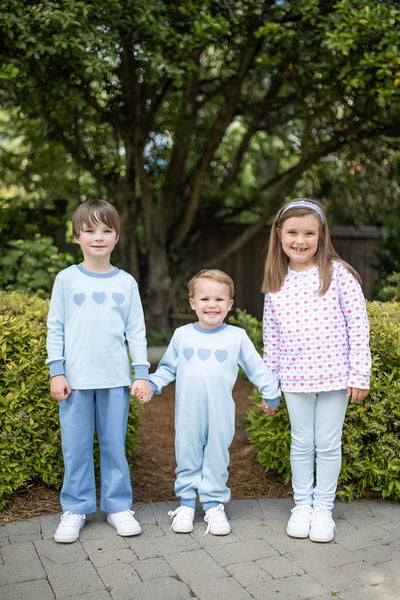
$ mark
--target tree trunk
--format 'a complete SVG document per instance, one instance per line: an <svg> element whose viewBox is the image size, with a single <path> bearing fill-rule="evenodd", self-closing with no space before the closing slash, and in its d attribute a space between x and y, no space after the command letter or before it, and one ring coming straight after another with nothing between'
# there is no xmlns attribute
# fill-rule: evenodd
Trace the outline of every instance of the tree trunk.
<svg viewBox="0 0 400 600"><path fill-rule="evenodd" d="M169 319L173 298L173 288L169 270L169 265L166 248L154 240L154 244L148 249L146 270L148 271L144 274L141 294L145 315L147 330L159 330L168 328L170 326Z"/></svg>
<svg viewBox="0 0 400 600"><path fill-rule="evenodd" d="M115 205L120 215L121 229L119 243L119 248L122 268L134 276L140 285L140 272L137 245L137 237L136 232L137 228L136 203L133 197L129 186L122 182L111 190Z"/></svg>

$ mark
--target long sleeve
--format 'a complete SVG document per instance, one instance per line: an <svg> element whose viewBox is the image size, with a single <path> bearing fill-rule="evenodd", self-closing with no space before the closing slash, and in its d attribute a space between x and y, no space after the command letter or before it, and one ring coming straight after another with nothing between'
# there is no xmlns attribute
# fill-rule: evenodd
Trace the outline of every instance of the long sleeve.
<svg viewBox="0 0 400 600"><path fill-rule="evenodd" d="M148 379L148 374L149 364L147 360L147 346L145 322L142 305L137 284L133 281L129 309L126 324L126 329L125 333L132 361L132 365L135 370L135 379Z"/></svg>
<svg viewBox="0 0 400 600"><path fill-rule="evenodd" d="M257 387L263 398L270 400L276 400L280 395L280 390L278 381L268 366L264 362L251 341L246 334L242 339L239 357L239 364L242 368L251 382Z"/></svg>
<svg viewBox="0 0 400 600"><path fill-rule="evenodd" d="M277 320L275 309L269 294L265 295L263 318L263 341L264 349L263 356L264 362L278 380L280 377L280 331L278 319Z"/></svg>
<svg viewBox="0 0 400 600"><path fill-rule="evenodd" d="M363 389L369 389L371 362L371 357L369 345L369 325L364 296L361 287L351 274L344 267L338 268L338 292L340 305L346 322L349 347L349 371L348 386Z"/></svg>
<svg viewBox="0 0 400 600"><path fill-rule="evenodd" d="M177 339L176 332L171 339L166 351L159 364L155 373L150 374L149 379L155 394L160 394L163 387L174 381L176 377L178 360Z"/></svg>
<svg viewBox="0 0 400 600"><path fill-rule="evenodd" d="M51 364L56 362L63 365L65 358L65 333L64 329L65 317L65 306L62 280L58 277L56 277L53 288L50 303L47 321L48 332L46 342L47 352L48 356L46 362L51 368Z"/></svg>

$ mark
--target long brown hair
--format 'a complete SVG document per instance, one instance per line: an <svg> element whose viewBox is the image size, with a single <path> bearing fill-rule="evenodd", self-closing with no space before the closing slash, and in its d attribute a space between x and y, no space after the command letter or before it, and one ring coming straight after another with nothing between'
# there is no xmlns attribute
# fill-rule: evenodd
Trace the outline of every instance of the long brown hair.
<svg viewBox="0 0 400 600"><path fill-rule="evenodd" d="M282 206L278 212L271 229L262 287L262 292L277 292L282 286L288 270L288 257L284 252L278 235L278 231L286 220L292 217L300 217L312 214L319 221L319 234L318 247L315 256L315 263L319 270L320 284L318 295L324 295L330 286L332 277L332 260L340 261L361 285L361 279L356 270L339 257L332 244L327 224L325 208L319 201L307 198L296 198Z"/></svg>

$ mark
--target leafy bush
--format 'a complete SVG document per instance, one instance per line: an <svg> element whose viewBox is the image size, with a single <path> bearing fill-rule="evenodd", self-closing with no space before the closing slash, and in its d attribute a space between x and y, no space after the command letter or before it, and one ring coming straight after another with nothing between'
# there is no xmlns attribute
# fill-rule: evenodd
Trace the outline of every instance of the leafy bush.
<svg viewBox="0 0 400 600"><path fill-rule="evenodd" d="M68 253L61 253L53 243L52 237L41 236L38 232L33 239L21 239L8 241L9 250L0 257L0 288L6 290L19 290L36 294L44 298L49 298L56 274L73 262L73 256Z"/></svg>
<svg viewBox="0 0 400 600"><path fill-rule="evenodd" d="M380 290L377 296L377 300L388 301L400 301L400 272L394 272L387 276L383 282L383 286Z"/></svg>
<svg viewBox="0 0 400 600"><path fill-rule="evenodd" d="M62 482L63 470L58 413L58 402L51 398L49 391L49 377L48 368L45 364L46 354L45 340L47 332L46 325L48 301L38 297L18 292L0 292L0 377L2 384L0 388L0 509L4 508L7 502L3 494L9 494L35 480L40 480L49 486L59 488ZM137 433L140 426L141 408L135 402L130 411L127 433L126 454L130 455L137 449ZM96 470L99 465L99 450L96 442L95 457Z"/></svg>
<svg viewBox="0 0 400 600"><path fill-rule="evenodd" d="M389 497L396 501L400 501L400 303L390 303L368 302L367 306L371 329L370 342L372 357L371 388L367 398L363 403L349 405L343 431L343 460L339 482L338 497L349 500L363 496L368 487L377 492L384 498ZM247 415L249 438L257 451L257 459L266 472L275 471L282 475L286 483L290 480L290 423L284 400L279 411L267 420L257 405L261 399L256 390L253 397L253 406ZM246 316L238 316L233 322L254 328L254 321ZM258 322L258 328L261 336L262 324ZM258 344L257 348L262 354L262 344Z"/></svg>

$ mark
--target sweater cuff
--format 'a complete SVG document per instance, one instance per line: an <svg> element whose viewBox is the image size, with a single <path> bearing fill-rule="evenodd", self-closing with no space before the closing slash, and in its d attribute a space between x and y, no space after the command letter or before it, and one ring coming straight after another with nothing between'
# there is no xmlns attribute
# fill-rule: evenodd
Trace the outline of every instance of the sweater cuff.
<svg viewBox="0 0 400 600"><path fill-rule="evenodd" d="M149 366L147 365L134 365L135 376L135 380L139 379L148 380L149 378Z"/></svg>
<svg viewBox="0 0 400 600"><path fill-rule="evenodd" d="M56 360L49 363L50 378L59 375L63 375L65 374L64 367L64 361L65 360L61 359L60 360Z"/></svg>
<svg viewBox="0 0 400 600"><path fill-rule="evenodd" d="M273 408L279 406L280 402L280 396L279 396L274 399L265 399L266 402L268 406L269 407Z"/></svg>
<svg viewBox="0 0 400 600"><path fill-rule="evenodd" d="M153 383L150 379L149 381L150 383L154 394L155 394L159 393L159 389L155 383Z"/></svg>

